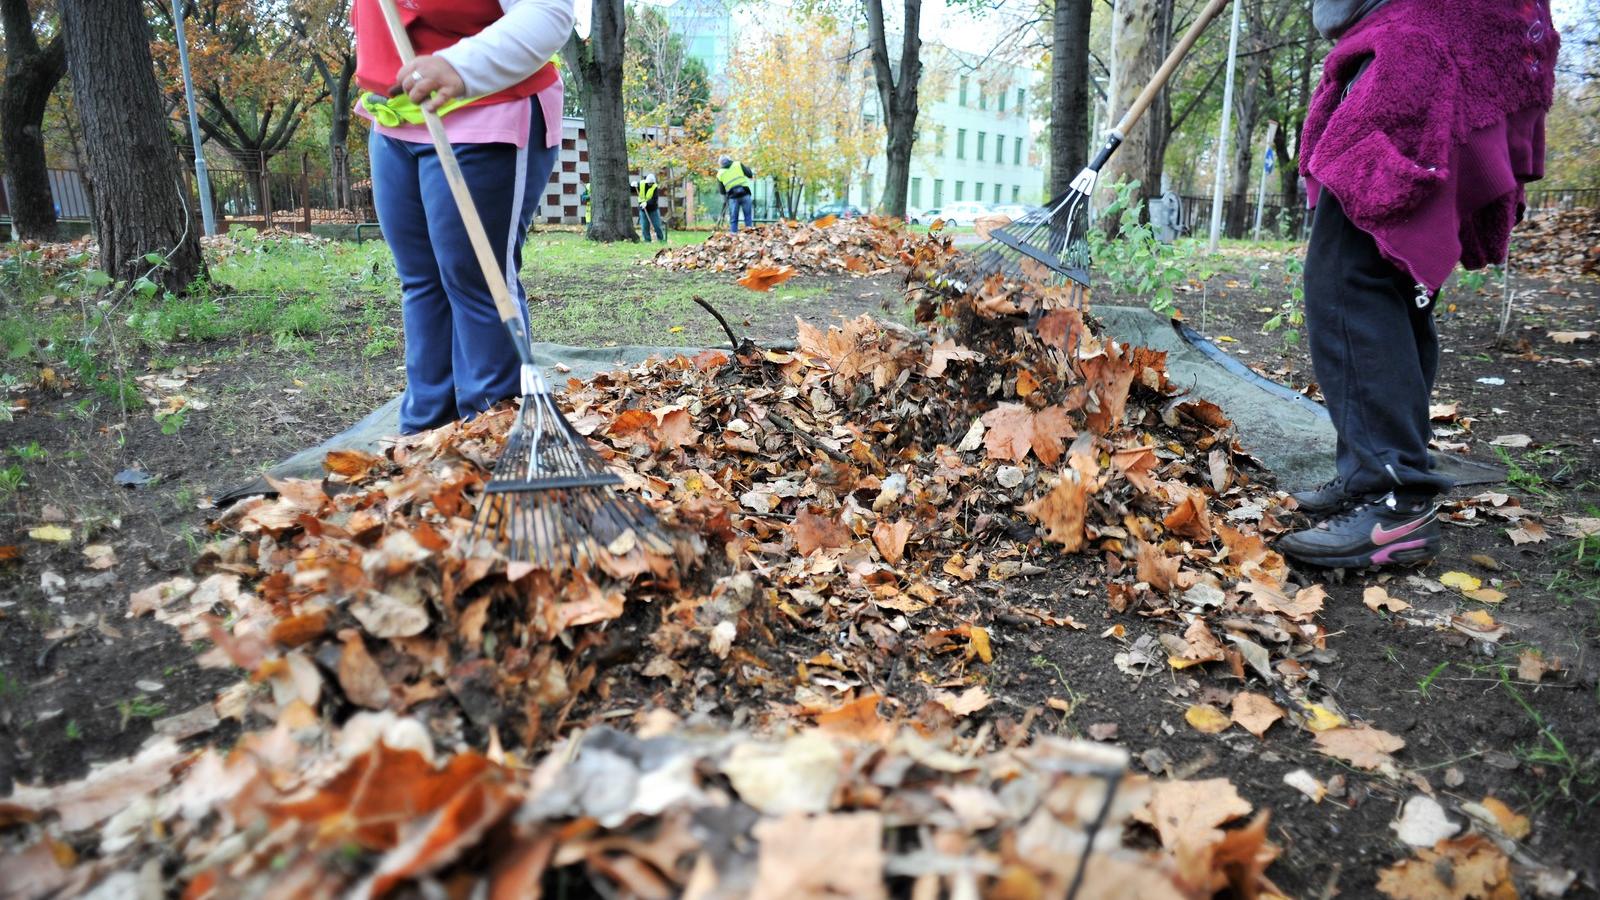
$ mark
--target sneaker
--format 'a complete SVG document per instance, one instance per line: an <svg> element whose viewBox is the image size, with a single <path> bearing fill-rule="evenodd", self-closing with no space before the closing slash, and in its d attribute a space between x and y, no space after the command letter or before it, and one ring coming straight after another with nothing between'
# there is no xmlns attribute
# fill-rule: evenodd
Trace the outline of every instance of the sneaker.
<svg viewBox="0 0 1600 900"><path fill-rule="evenodd" d="M1277 542L1277 550L1300 562L1330 568L1354 568L1423 562L1437 555L1442 541L1436 507L1431 498L1400 499L1393 492L1374 498L1359 499L1347 508L1309 528L1285 536Z"/></svg>
<svg viewBox="0 0 1600 900"><path fill-rule="evenodd" d="M1359 498L1346 492L1342 477L1337 476L1319 487L1291 493L1291 497L1296 501L1298 510L1312 517L1323 517L1333 514Z"/></svg>

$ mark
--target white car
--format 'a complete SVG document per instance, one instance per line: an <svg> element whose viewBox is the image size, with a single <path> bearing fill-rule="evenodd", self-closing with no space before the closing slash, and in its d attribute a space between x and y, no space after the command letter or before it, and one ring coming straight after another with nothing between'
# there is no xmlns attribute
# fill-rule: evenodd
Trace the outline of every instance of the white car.
<svg viewBox="0 0 1600 900"><path fill-rule="evenodd" d="M1008 217L1013 221L1017 221L1027 216L1030 212L1031 208L1022 204L1016 203L1002 204L993 206L990 211L993 215L1003 215Z"/></svg>
<svg viewBox="0 0 1600 900"><path fill-rule="evenodd" d="M988 204L971 201L951 203L941 208L939 212L939 218L945 221L948 225L962 227L969 227L975 224L978 218L991 214L991 210Z"/></svg>

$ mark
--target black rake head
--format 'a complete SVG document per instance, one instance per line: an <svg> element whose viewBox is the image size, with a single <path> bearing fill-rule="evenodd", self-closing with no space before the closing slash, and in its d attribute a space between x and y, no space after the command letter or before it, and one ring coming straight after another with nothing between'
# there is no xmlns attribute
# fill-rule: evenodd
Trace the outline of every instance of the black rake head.
<svg viewBox="0 0 1600 900"><path fill-rule="evenodd" d="M960 293L975 290L991 277L998 276L1007 280L1032 282L1044 286L1069 286L1086 290L1089 284L1090 253L1087 239L1088 223L1088 195L1070 189L1051 203L1005 225L992 229L983 243L969 250L959 252L935 277L930 286L947 293Z"/></svg>

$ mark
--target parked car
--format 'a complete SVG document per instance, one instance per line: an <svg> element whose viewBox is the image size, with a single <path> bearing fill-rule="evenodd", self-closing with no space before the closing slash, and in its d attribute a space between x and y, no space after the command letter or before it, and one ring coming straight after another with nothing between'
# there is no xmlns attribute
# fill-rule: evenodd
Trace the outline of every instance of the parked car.
<svg viewBox="0 0 1600 900"><path fill-rule="evenodd" d="M1017 203L997 204L990 208L990 213L996 215L1004 215L1015 221L1020 220L1032 212L1037 208Z"/></svg>
<svg viewBox="0 0 1600 900"><path fill-rule="evenodd" d="M812 222L831 215L841 219L847 219L865 215L861 209L853 205L842 202L834 202L818 207L813 213Z"/></svg>
<svg viewBox="0 0 1600 900"><path fill-rule="evenodd" d="M940 218L942 210L938 207L925 209L910 208L907 212L907 223L927 225Z"/></svg>
<svg viewBox="0 0 1600 900"><path fill-rule="evenodd" d="M943 207L939 212L939 216L948 224L954 226L972 226L978 218L991 214L991 209L988 204L972 201L966 201L950 204Z"/></svg>

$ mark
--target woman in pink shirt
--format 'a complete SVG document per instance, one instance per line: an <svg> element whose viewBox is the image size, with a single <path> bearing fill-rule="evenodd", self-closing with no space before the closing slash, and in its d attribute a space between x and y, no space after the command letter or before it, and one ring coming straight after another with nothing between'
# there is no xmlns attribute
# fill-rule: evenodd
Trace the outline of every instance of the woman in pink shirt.
<svg viewBox="0 0 1600 900"><path fill-rule="evenodd" d="M560 149L563 85L551 59L568 38L575 22L573 0L396 0L418 57L404 66L387 30L378 0L354 0L351 16L356 36L358 84L364 92L356 112L374 123L369 143L375 205L384 237L394 254L403 294L407 384L400 412L401 430L409 434L472 416L520 392L518 355L508 342L422 118L419 103L438 111L510 289L527 312L519 277L522 240L537 210Z"/></svg>

